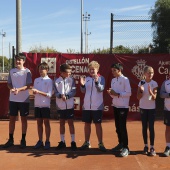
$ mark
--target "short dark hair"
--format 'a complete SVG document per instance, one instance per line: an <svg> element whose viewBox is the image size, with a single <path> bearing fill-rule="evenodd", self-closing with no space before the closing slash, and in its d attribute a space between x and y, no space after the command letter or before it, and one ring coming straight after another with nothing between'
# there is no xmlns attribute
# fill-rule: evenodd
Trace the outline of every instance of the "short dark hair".
<svg viewBox="0 0 170 170"><path fill-rule="evenodd" d="M64 63L65 64L60 65L60 72L66 72L67 69L70 69L71 71L72 67L68 64Z"/></svg>
<svg viewBox="0 0 170 170"><path fill-rule="evenodd" d="M22 59L25 61L26 59L26 57L24 53L18 53L20 54L16 54L15 57L15 58Z"/></svg>
<svg viewBox="0 0 170 170"><path fill-rule="evenodd" d="M122 64L118 63L115 63L111 65L111 68L113 68L123 71L123 67Z"/></svg>
<svg viewBox="0 0 170 170"><path fill-rule="evenodd" d="M49 66L46 62L42 62L44 63L40 63L38 66L38 70L40 68L47 70L49 70Z"/></svg>

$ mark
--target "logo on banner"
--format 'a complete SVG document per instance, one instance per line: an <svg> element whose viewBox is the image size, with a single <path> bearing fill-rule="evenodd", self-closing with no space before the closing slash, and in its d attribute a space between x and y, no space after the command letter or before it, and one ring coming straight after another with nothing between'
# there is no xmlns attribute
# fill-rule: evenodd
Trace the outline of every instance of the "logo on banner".
<svg viewBox="0 0 170 170"><path fill-rule="evenodd" d="M72 69L72 76L75 80L75 83L78 84L79 82L79 80L81 76L85 77L88 72L88 65L90 61L90 58L84 58L84 57L80 59L76 59L66 60L66 64L67 64L71 65Z"/></svg>
<svg viewBox="0 0 170 170"><path fill-rule="evenodd" d="M49 65L49 69L48 73L56 73L56 58L41 58L41 63L44 62L45 62Z"/></svg>
<svg viewBox="0 0 170 170"><path fill-rule="evenodd" d="M136 61L137 65L135 65L132 69L132 73L140 80L141 79L143 75L143 71L145 67L146 65L147 67L146 62L147 61L140 59L142 60L138 60Z"/></svg>

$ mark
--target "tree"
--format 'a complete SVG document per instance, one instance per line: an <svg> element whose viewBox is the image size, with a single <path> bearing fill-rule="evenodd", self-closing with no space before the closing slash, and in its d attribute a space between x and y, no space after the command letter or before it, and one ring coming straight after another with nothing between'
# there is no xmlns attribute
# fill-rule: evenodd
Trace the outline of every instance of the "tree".
<svg viewBox="0 0 170 170"><path fill-rule="evenodd" d="M105 49L104 48L102 49L99 48L96 50L91 51L92 54L109 54L110 50L109 48Z"/></svg>
<svg viewBox="0 0 170 170"><path fill-rule="evenodd" d="M170 46L170 0L157 0L155 3L154 9L152 9L150 10L152 22L152 28L154 29L153 36L153 40L154 50L155 52L164 53L168 51L168 47Z"/></svg>
<svg viewBox="0 0 170 170"><path fill-rule="evenodd" d="M6 57L4 57L4 70L6 72L8 72L12 66L12 64L11 59L9 59ZM2 72L3 68L3 58L1 55L0 57L0 72Z"/></svg>
<svg viewBox="0 0 170 170"><path fill-rule="evenodd" d="M125 47L121 45L118 45L120 46L116 46L113 50L113 53L121 53L119 54L123 53L127 53L125 54L129 53L133 53L133 50L129 48Z"/></svg>
<svg viewBox="0 0 170 170"><path fill-rule="evenodd" d="M45 47L44 47L40 45L39 46L35 45L35 46L30 47L29 52L32 53L60 53L56 51L58 50L54 49L54 47L47 47L49 46Z"/></svg>
<svg viewBox="0 0 170 170"><path fill-rule="evenodd" d="M133 50L127 47L122 46L124 45L120 45L113 48L115 49L112 49L112 52L115 53L120 53L118 54L127 53L133 53ZM99 47L99 49L91 51L91 53L98 54L109 54L110 52L110 48L103 49L105 48L101 49Z"/></svg>

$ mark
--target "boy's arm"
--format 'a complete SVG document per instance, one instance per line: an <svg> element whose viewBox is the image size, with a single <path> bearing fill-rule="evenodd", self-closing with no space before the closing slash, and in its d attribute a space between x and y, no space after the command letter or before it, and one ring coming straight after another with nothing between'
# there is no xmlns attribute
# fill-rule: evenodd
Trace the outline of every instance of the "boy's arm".
<svg viewBox="0 0 170 170"><path fill-rule="evenodd" d="M53 87L55 95L57 98L61 98L61 94L58 92L55 82L53 86Z"/></svg>
<svg viewBox="0 0 170 170"><path fill-rule="evenodd" d="M130 97L131 95L131 89L129 79L128 78L124 80L125 90L125 91L120 93L120 96L125 97Z"/></svg>
<svg viewBox="0 0 170 170"><path fill-rule="evenodd" d="M85 85L86 81L86 78L83 76L81 76L80 79L80 91L83 93L87 92L86 91Z"/></svg>
<svg viewBox="0 0 170 170"><path fill-rule="evenodd" d="M99 92L102 92L104 90L105 86L105 80L103 76L101 76L101 80L102 81L98 82L99 81L95 82L95 86Z"/></svg>
<svg viewBox="0 0 170 170"><path fill-rule="evenodd" d="M9 72L7 83L7 85L10 90L14 88L13 87L11 77Z"/></svg>
<svg viewBox="0 0 170 170"><path fill-rule="evenodd" d="M72 84L72 89L71 90L66 96L67 100L68 99L75 96L76 92L76 88L74 78Z"/></svg>
<svg viewBox="0 0 170 170"><path fill-rule="evenodd" d="M48 92L47 93L36 89L32 89L34 94L40 94L44 96L46 96L50 98L51 98L52 94L53 86L53 82L51 81L53 80L49 81L48 86L48 91L47 89Z"/></svg>
<svg viewBox="0 0 170 170"><path fill-rule="evenodd" d="M170 98L170 94L166 92L165 86L165 82L167 81L164 81L161 87L160 92L160 97L163 98Z"/></svg>
<svg viewBox="0 0 170 170"><path fill-rule="evenodd" d="M141 99L143 95L143 90L142 92L139 86L138 85L137 94L137 99L140 100Z"/></svg>
<svg viewBox="0 0 170 170"><path fill-rule="evenodd" d="M8 83L7 85L10 90L14 88L13 87L12 83Z"/></svg>

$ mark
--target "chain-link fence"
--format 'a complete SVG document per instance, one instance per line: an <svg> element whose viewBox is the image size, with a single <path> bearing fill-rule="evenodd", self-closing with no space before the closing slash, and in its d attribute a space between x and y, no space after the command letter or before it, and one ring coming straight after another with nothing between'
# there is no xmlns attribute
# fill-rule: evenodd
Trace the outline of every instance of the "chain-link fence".
<svg viewBox="0 0 170 170"><path fill-rule="evenodd" d="M124 49L124 53L149 53L152 51L153 45L152 38L153 40L153 31L154 31L151 25L152 25L152 21L150 16L125 16L115 15L111 14L111 44L112 52L117 52L113 50L117 50L120 49L123 51Z"/></svg>

